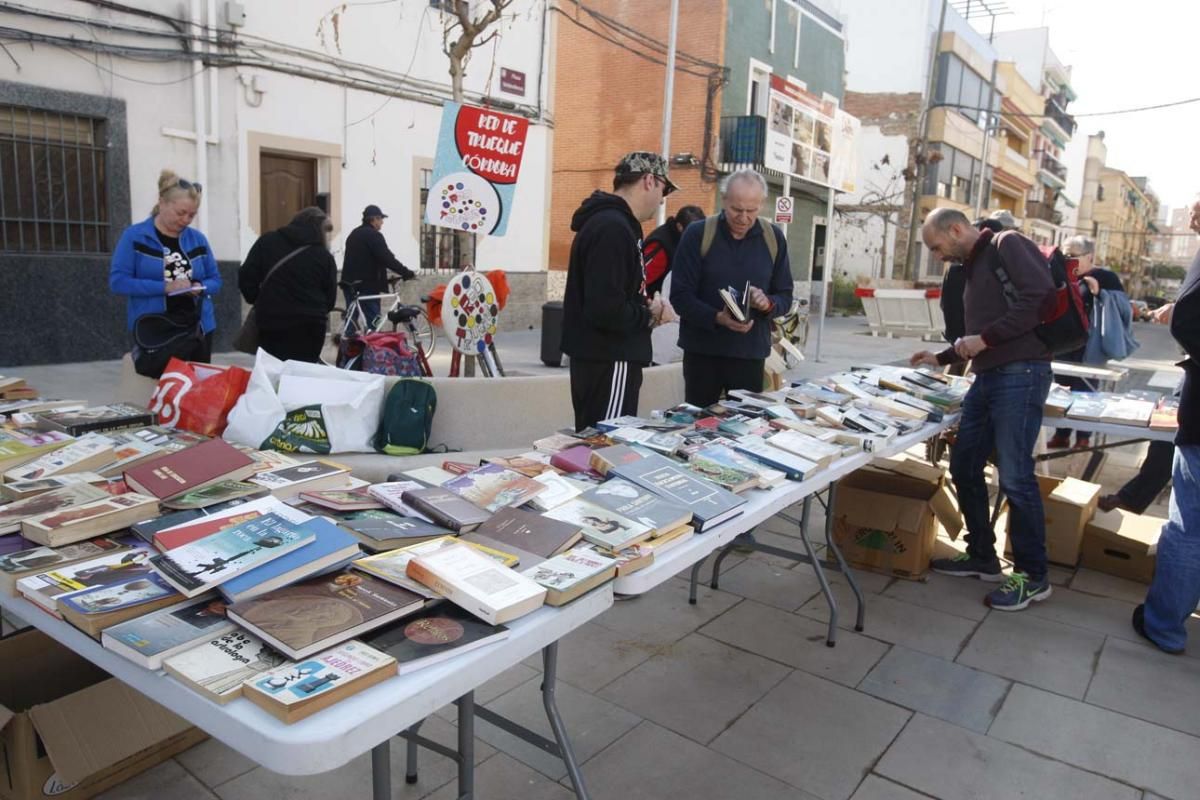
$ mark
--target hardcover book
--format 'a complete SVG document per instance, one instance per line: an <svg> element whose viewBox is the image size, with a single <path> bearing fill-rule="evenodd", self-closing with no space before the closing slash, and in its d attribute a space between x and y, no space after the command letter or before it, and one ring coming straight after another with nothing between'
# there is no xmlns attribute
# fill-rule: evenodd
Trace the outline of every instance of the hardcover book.
<svg viewBox="0 0 1200 800"><path fill-rule="evenodd" d="M52 547L75 543L101 534L110 533L127 527L157 509L157 499L136 493L127 493L27 518L21 521L21 533L29 540Z"/></svg>
<svg viewBox="0 0 1200 800"><path fill-rule="evenodd" d="M192 597L214 588L240 574L306 545L315 540L315 534L273 513L269 513L150 558L151 565L184 596Z"/></svg>
<svg viewBox="0 0 1200 800"><path fill-rule="evenodd" d="M618 550L648 538L655 532L652 527L585 500L581 497L545 512L545 516L578 526L586 540L612 550Z"/></svg>
<svg viewBox="0 0 1200 800"><path fill-rule="evenodd" d="M486 464L472 471L444 483L440 488L451 491L468 500L475 505L491 513L505 507L522 505L543 491L546 487L531 478L495 464Z"/></svg>
<svg viewBox="0 0 1200 800"><path fill-rule="evenodd" d="M544 603L546 592L541 586L465 544L454 543L414 558L407 565L407 576L422 583L492 625L502 624L534 611Z"/></svg>
<svg viewBox="0 0 1200 800"><path fill-rule="evenodd" d="M760 437L754 436L744 436L736 438L733 445L735 450L772 468L783 471L789 479L802 480L819 469L817 464L807 459L772 446Z"/></svg>
<svg viewBox="0 0 1200 800"><path fill-rule="evenodd" d="M64 432L72 436L78 436L90 432L99 432L152 425L156 421L154 413L143 407L125 403L118 403L108 405L91 407L80 410L43 412L37 415L39 429Z"/></svg>
<svg viewBox="0 0 1200 800"><path fill-rule="evenodd" d="M614 477L584 493L582 500L648 527L653 535L689 522L693 515L688 507L667 501L653 492L628 481Z"/></svg>
<svg viewBox="0 0 1200 800"><path fill-rule="evenodd" d="M65 473L89 471L111 462L114 451L113 442L105 436L98 434L87 434L64 446L4 472L4 482L23 481L49 477Z"/></svg>
<svg viewBox="0 0 1200 800"><path fill-rule="evenodd" d="M590 462L592 448L584 445L577 445L555 453L552 457L551 465L567 473L573 473L593 471Z"/></svg>
<svg viewBox="0 0 1200 800"><path fill-rule="evenodd" d="M31 547L0 556L0 591L9 596L18 596L17 582L25 577L42 573L60 567L96 558L106 554L128 550L128 546L108 538L98 538L93 540L54 548L43 546Z"/></svg>
<svg viewBox="0 0 1200 800"><path fill-rule="evenodd" d="M703 531L741 513L741 506L745 504L745 499L693 475L669 460L655 454L648 456L640 461L615 468L612 473L656 493L667 500L689 508L693 514L693 524L698 531Z"/></svg>
<svg viewBox="0 0 1200 800"><path fill-rule="evenodd" d="M313 542L224 582L219 588L223 597L230 603L240 603L313 576L324 575L348 566L353 560L362 556L356 538L327 519L313 518L303 523L303 528L314 533L316 538Z"/></svg>
<svg viewBox="0 0 1200 800"><path fill-rule="evenodd" d="M716 463L738 468L756 476L758 488L769 489L783 484L787 479L786 473L782 470L773 468L740 453L733 449L731 440L723 439L709 443L697 450L696 455Z"/></svg>
<svg viewBox="0 0 1200 800"><path fill-rule="evenodd" d="M18 531L22 520L30 517L47 514L104 499L110 496L104 489L86 484L76 484L36 495L32 497L0 506L0 533L10 533Z"/></svg>
<svg viewBox="0 0 1200 800"><path fill-rule="evenodd" d="M243 684L259 675L289 663L284 656L271 648L259 639L239 629L234 629L200 645L164 659L162 666L167 673L204 696L220 704L225 704L242 695Z"/></svg>
<svg viewBox="0 0 1200 800"><path fill-rule="evenodd" d="M169 500L225 480L239 481L253 474L255 461L218 437L176 452L158 456L123 472L125 481L133 490L164 500Z"/></svg>
<svg viewBox="0 0 1200 800"><path fill-rule="evenodd" d="M444 487L422 488L404 491L401 500L435 523L454 531L463 532L472 530L489 517L489 512Z"/></svg>
<svg viewBox="0 0 1200 800"><path fill-rule="evenodd" d="M736 494L758 486L759 481L756 473L723 463L711 460L697 453L689 457L684 467L691 473L720 487Z"/></svg>
<svg viewBox="0 0 1200 800"><path fill-rule="evenodd" d="M309 579L230 606L227 612L229 618L294 660L299 660L422 609L426 601L424 597L371 575L356 571L332 574Z"/></svg>
<svg viewBox="0 0 1200 800"><path fill-rule="evenodd" d="M366 637L368 644L393 656L399 664L399 673L403 675L479 648L508 637L508 627L489 625L452 603L440 602L398 623L376 631Z"/></svg>
<svg viewBox="0 0 1200 800"><path fill-rule="evenodd" d="M145 538L148 531L151 542L161 551L165 552L267 513L274 513L290 522L300 524L309 520L312 516L289 506L272 497L250 500L244 499L211 506L202 513L193 511L177 512L162 518L169 523L158 526L145 522L131 526L135 533Z"/></svg>
<svg viewBox="0 0 1200 800"><path fill-rule="evenodd" d="M124 470L162 453L171 451L182 447L167 448L167 444L172 441L169 436L164 435L165 429L153 427L108 432L104 435L112 442L113 452L111 460L96 470L106 476L122 475Z"/></svg>
<svg viewBox="0 0 1200 800"><path fill-rule="evenodd" d="M419 482L426 486L434 487L443 485L447 481L455 477L455 474L436 466L426 466L404 471L402 474L406 477Z"/></svg>
<svg viewBox="0 0 1200 800"><path fill-rule="evenodd" d="M104 629L101 636L101 645L150 670L160 670L164 659L233 630L235 625L226 618L224 603L207 599L184 601Z"/></svg>
<svg viewBox="0 0 1200 800"><path fill-rule="evenodd" d="M329 706L379 683L397 674L396 662L394 658L358 641L351 641L296 664L278 668L246 683L243 694L248 699L286 724L293 724Z"/></svg>
<svg viewBox="0 0 1200 800"><path fill-rule="evenodd" d="M99 639L102 630L178 602L181 596L157 574L150 573L143 576L131 578L125 581L86 589L76 592L62 595L57 598L57 609L62 618L95 639Z"/></svg>
<svg viewBox="0 0 1200 800"><path fill-rule="evenodd" d="M405 492L417 489L431 488L424 483L414 480L390 481L371 485L367 487L371 496L377 499L390 509L402 515L417 518L431 523L434 521L404 501L403 496Z"/></svg>
<svg viewBox="0 0 1200 800"><path fill-rule="evenodd" d="M546 603L552 606L561 606L615 577L618 564L617 560L603 556L593 551L580 548L557 555L522 573L547 590Z"/></svg>
<svg viewBox="0 0 1200 800"><path fill-rule="evenodd" d="M406 517L383 511L368 511L357 514L352 517L339 520L338 524L356 536L362 546L372 552L382 552L445 536L452 532L447 529L414 517Z"/></svg>
<svg viewBox="0 0 1200 800"><path fill-rule="evenodd" d="M371 495L368 491L368 487L364 486L348 490L340 490L306 491L299 494L300 499L329 509L340 511L369 510L387 508L384 504Z"/></svg>
<svg viewBox="0 0 1200 800"><path fill-rule="evenodd" d="M94 472L74 472L50 477L16 481L0 485L0 495L6 503L26 499L39 494L77 484L102 485L108 483L106 478Z"/></svg>
<svg viewBox="0 0 1200 800"><path fill-rule="evenodd" d="M618 465L640 460L644 455L640 452L627 444L619 444L590 451L589 460L589 466L601 475L606 475L611 468Z"/></svg>
<svg viewBox="0 0 1200 800"><path fill-rule="evenodd" d="M504 508L499 510L477 528L474 533L487 537L503 546L510 545L545 559L570 548L583 537L579 526L563 522L535 513L514 508Z"/></svg>

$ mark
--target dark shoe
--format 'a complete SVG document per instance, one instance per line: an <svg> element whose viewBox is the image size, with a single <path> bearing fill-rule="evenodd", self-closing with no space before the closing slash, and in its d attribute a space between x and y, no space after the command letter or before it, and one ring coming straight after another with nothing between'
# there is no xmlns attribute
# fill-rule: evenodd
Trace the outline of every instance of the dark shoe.
<svg viewBox="0 0 1200 800"><path fill-rule="evenodd" d="M1156 642L1147 634L1144 624L1144 604L1139 604L1134 610L1132 617L1132 626L1137 633L1163 652L1173 655L1180 655L1184 653L1184 649L1170 649L1163 647Z"/></svg>
<svg viewBox="0 0 1200 800"><path fill-rule="evenodd" d="M1054 435L1047 443L1047 449L1065 449L1071 446L1070 436L1064 436Z"/></svg>
<svg viewBox="0 0 1200 800"><path fill-rule="evenodd" d="M1074 445L1074 450L1086 450L1091 447L1090 438L1078 437Z"/></svg>
<svg viewBox="0 0 1200 800"><path fill-rule="evenodd" d="M933 559L930 565L933 572L958 577L975 577L987 582L999 582L1005 579L998 559L985 560L974 557L966 553L962 553L951 558Z"/></svg>
<svg viewBox="0 0 1200 800"><path fill-rule="evenodd" d="M1099 510L1106 512L1121 508L1127 508L1119 494L1102 495L1098 501L1098 506Z"/></svg>
<svg viewBox="0 0 1200 800"><path fill-rule="evenodd" d="M990 593L985 600L985 604L997 611L1017 611L1025 609L1033 602L1039 602L1049 597L1052 591L1048 578L1044 577L1039 581L1032 580L1024 572L1013 572L1003 586Z"/></svg>
<svg viewBox="0 0 1200 800"><path fill-rule="evenodd" d="M757 542L752 532L747 532L739 535L732 541L732 551L741 554L750 554L756 551L754 546Z"/></svg>

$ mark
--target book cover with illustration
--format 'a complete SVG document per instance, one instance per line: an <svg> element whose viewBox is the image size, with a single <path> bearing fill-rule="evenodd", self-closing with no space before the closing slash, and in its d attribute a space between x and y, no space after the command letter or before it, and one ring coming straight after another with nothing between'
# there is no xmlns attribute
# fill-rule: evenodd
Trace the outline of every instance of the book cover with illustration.
<svg viewBox="0 0 1200 800"><path fill-rule="evenodd" d="M359 641L350 641L298 663L275 669L246 684L243 696L289 724L397 674L396 662L393 657Z"/></svg>
<svg viewBox="0 0 1200 800"><path fill-rule="evenodd" d="M224 704L240 696L245 682L263 673L288 664L287 659L260 639L242 630L235 629L163 660L162 666L168 674L218 703Z"/></svg>
<svg viewBox="0 0 1200 800"><path fill-rule="evenodd" d="M248 482L228 480L218 482L164 501L162 505L174 510L191 510L203 508L238 499L255 499L264 497L269 493L265 488Z"/></svg>
<svg viewBox="0 0 1200 800"><path fill-rule="evenodd" d="M593 550L577 548L551 558L522 573L547 589L547 604L560 605L577 597L615 576L618 564L616 559L600 555Z"/></svg>
<svg viewBox="0 0 1200 800"><path fill-rule="evenodd" d="M628 481L617 478L613 478L583 493L582 499L595 505L646 525L656 532L664 532L691 521L692 511L685 506L667 501L654 493Z"/></svg>
<svg viewBox="0 0 1200 800"><path fill-rule="evenodd" d="M122 610L165 598L179 599L178 593L157 574L152 572L126 581L91 588L61 596L57 600L60 612L65 614L68 610L84 616L104 614Z"/></svg>
<svg viewBox="0 0 1200 800"><path fill-rule="evenodd" d="M331 461L312 461L268 471L259 472L250 481L273 492L304 486L306 492L310 484L331 479L350 472L345 466Z"/></svg>
<svg viewBox="0 0 1200 800"><path fill-rule="evenodd" d="M110 494L100 487L85 484L74 484L0 506L0 534L19 531L22 520L32 517L47 514L109 498Z"/></svg>
<svg viewBox="0 0 1200 800"><path fill-rule="evenodd" d="M5 503L29 498L42 493L78 484L89 484L102 487L109 480L95 472L86 472L74 472L42 478L16 481L0 485L0 496Z"/></svg>
<svg viewBox="0 0 1200 800"><path fill-rule="evenodd" d="M613 550L619 550L633 543L649 538L654 532L654 528L586 500L581 497L545 512L545 516L576 525L581 529L584 538L591 542Z"/></svg>
<svg viewBox="0 0 1200 800"><path fill-rule="evenodd" d="M140 548L109 553L95 558L59 566L53 569L24 577L17 580L17 589L26 598L49 612L57 615L56 602L58 597L92 587L128 582L153 573L149 565L150 551Z"/></svg>
<svg viewBox="0 0 1200 800"><path fill-rule="evenodd" d="M235 625L226 618L224 604L218 600L202 599L185 601L104 629L101 641L103 646L151 669L159 669L165 656L181 651L202 641L219 636L233 629Z"/></svg>
<svg viewBox="0 0 1200 800"><path fill-rule="evenodd" d="M522 505L546 489L544 485L524 475L496 464L489 463L444 483L442 487L466 499L489 512L494 512L501 508Z"/></svg>
<svg viewBox="0 0 1200 800"><path fill-rule="evenodd" d="M703 530L741 512L741 506L745 504L745 499L714 484L693 475L672 461L656 454L652 454L637 462L619 466L613 470L616 476L630 481L657 494L670 502L685 506L692 511L694 524L697 530Z"/></svg>
<svg viewBox="0 0 1200 800"><path fill-rule="evenodd" d="M250 569L279 557L314 540L316 534L302 528L274 513L268 513L215 533L151 558L151 565L185 596L192 597L216 586Z"/></svg>
<svg viewBox="0 0 1200 800"><path fill-rule="evenodd" d="M87 434L67 445L6 471L4 475L5 482L23 481L49 477L57 474L92 470L106 464L113 459L114 443L107 437L100 434Z"/></svg>
<svg viewBox="0 0 1200 800"><path fill-rule="evenodd" d="M301 659L423 608L426 598L389 582L361 572L340 572L303 581L230 606L227 613L231 619L293 659Z"/></svg>
<svg viewBox="0 0 1200 800"><path fill-rule="evenodd" d="M508 637L508 627L501 625L490 625L456 605L448 602L440 602L424 611L370 634L366 639L368 644L394 657L398 663L400 674L405 674Z"/></svg>
<svg viewBox="0 0 1200 800"><path fill-rule="evenodd" d="M54 548L43 546L29 547L13 552L0 555L0 591L13 597L17 594L16 583L22 577L47 571L55 567L95 558L107 554L128 549L126 545L109 538L98 538L93 540ZM28 542L21 537L12 537L21 541Z"/></svg>
<svg viewBox="0 0 1200 800"><path fill-rule="evenodd" d="M155 421L155 414L144 407L126 403L113 404L91 407L80 410L69 410L37 414L37 425L41 430L60 431L73 436L79 436L85 433L152 425Z"/></svg>

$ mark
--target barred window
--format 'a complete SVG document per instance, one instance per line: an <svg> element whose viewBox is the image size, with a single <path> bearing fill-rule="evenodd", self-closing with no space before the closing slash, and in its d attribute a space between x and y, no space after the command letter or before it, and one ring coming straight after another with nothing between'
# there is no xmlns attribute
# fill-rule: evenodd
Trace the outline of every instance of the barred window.
<svg viewBox="0 0 1200 800"><path fill-rule="evenodd" d="M34 253L109 253L106 160L106 149L102 120L72 114L38 110L26 107L0 105L0 251Z"/></svg>
<svg viewBox="0 0 1200 800"><path fill-rule="evenodd" d="M464 267L475 264L476 246L476 237L472 235L458 237L454 229L426 224L425 219L426 205L432 183L432 169L420 169L420 232L419 236L420 248L420 270L456 273ZM460 253L460 241L465 241L466 245Z"/></svg>

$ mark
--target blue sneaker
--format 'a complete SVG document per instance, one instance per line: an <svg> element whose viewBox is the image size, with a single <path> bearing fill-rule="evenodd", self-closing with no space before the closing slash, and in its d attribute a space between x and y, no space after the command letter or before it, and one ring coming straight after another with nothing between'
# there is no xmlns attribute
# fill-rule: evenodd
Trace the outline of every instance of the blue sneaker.
<svg viewBox="0 0 1200 800"><path fill-rule="evenodd" d="M961 553L950 558L932 559L929 566L933 572L958 577L976 577L985 582L999 582L1005 579L999 560L993 556L990 560L981 559L966 553Z"/></svg>
<svg viewBox="0 0 1200 800"><path fill-rule="evenodd" d="M1033 602L1040 602L1050 596L1052 592L1051 584L1046 576L1039 581L1035 581L1022 572L1013 571L1001 587L990 593L985 600L986 605L998 611L1017 611L1025 609Z"/></svg>

